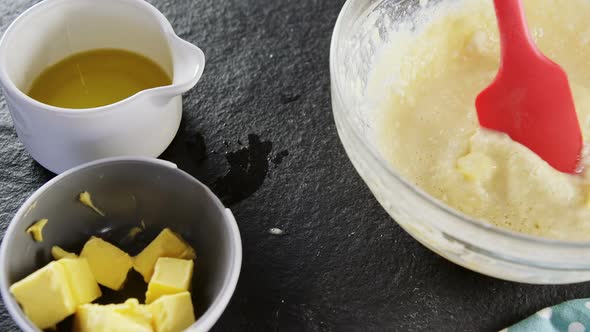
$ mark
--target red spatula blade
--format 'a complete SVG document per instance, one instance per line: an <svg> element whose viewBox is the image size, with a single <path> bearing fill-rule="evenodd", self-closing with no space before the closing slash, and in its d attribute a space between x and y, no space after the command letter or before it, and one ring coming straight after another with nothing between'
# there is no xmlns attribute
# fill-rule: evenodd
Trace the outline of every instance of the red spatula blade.
<svg viewBox="0 0 590 332"><path fill-rule="evenodd" d="M556 64L539 52L530 37L526 26L523 9L520 0L494 0L500 31L502 54L500 69L493 83L476 97L476 105L480 125L486 128L506 133L514 140L529 148L556 169L562 172L575 173L578 169L583 142L571 91L566 73Z"/></svg>

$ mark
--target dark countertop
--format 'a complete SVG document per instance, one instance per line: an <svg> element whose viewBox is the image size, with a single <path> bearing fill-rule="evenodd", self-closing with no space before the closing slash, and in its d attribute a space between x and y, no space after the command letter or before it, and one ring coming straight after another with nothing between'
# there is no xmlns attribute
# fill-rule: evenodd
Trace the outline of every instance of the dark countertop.
<svg viewBox="0 0 590 332"><path fill-rule="evenodd" d="M163 157L172 161L212 188L234 212L242 234L244 255L242 273L235 295L214 330L219 331L496 331L523 318L539 309L565 300L590 296L590 283L565 286L533 286L501 281L477 274L446 261L423 247L398 227L378 204L351 165L338 139L332 116L329 88L329 45L332 29L344 0L151 0L169 19L179 35L202 48L208 60L202 80L185 98L182 130ZM0 218L2 233L22 202L37 188L53 176L33 161L18 141L3 99L0 99ZM0 0L0 28L3 32L13 19L36 0ZM0 310L0 331L17 331L3 306ZM282 236L269 235L268 229L278 227L287 233Z"/></svg>

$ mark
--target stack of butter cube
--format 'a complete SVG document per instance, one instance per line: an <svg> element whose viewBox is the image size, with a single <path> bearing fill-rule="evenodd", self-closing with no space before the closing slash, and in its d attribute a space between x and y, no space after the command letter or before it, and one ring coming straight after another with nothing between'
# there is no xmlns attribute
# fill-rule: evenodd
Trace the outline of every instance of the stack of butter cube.
<svg viewBox="0 0 590 332"><path fill-rule="evenodd" d="M165 228L143 251L133 258L117 247L97 237L92 237L84 246L79 256L65 251L57 246L52 248L52 254L55 260L11 286L10 290L30 320L41 329L53 328L60 322L74 313L74 331L81 332L103 331L178 332L190 326L195 320L190 288L193 273L195 254L194 249L177 234ZM102 305L91 303L102 295L99 285L118 291L123 287L128 273L132 268L142 275L148 285L145 304L141 304L139 300L131 298L121 304Z"/></svg>

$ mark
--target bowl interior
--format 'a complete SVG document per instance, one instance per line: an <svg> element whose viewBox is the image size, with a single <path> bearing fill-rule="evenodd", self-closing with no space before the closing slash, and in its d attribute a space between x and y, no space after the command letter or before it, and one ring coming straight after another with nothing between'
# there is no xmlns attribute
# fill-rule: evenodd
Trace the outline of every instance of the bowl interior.
<svg viewBox="0 0 590 332"><path fill-rule="evenodd" d="M334 72L333 78L338 92L337 96L346 107L342 109L350 125L359 135L366 145L379 154L379 150L376 145L377 124L381 121L380 115L367 99L371 97L367 87L373 65L384 45L388 44L392 33L401 28L415 29L421 20L417 14L425 6L424 1L414 0L355 0L347 2L342 12L333 37L333 45L331 58ZM429 7L441 2L440 0L426 2Z"/></svg>
<svg viewBox="0 0 590 332"><path fill-rule="evenodd" d="M38 191L15 218L11 232L7 233L4 244L6 255L2 272L7 286L21 279L51 261L50 249L55 244L67 250L78 253L90 236L98 236L120 247L131 255L137 255L163 228L168 227L180 234L193 246L197 254L192 288L193 302L197 318L203 314L220 295L231 273L233 258L237 244L232 242L230 227L223 206L209 190L189 175L177 169L160 164L129 161L119 161L105 164L98 164L78 170L56 180ZM99 303L119 303L129 297L135 297L143 302L147 286L138 273L132 270L123 290L116 292L105 289ZM36 243L25 231L33 223L43 217L49 220L43 232L44 239L43 243ZM107 215L102 217L78 201L78 194L83 191L90 192L95 205ZM140 225L144 221L146 229L133 239L128 236L129 229ZM69 330L69 321L59 325L61 330Z"/></svg>

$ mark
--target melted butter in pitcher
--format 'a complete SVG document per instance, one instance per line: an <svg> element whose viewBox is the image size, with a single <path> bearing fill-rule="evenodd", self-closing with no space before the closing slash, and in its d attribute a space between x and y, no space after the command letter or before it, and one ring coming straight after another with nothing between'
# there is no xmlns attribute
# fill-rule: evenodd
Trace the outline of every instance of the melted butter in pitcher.
<svg viewBox="0 0 590 332"><path fill-rule="evenodd" d="M151 60L139 54L124 50L116 49L98 49L72 55L45 69L33 83L28 94L31 98L46 104L63 108L79 109L99 107L115 103L125 99L143 90L172 84L171 79L161 67Z"/></svg>

